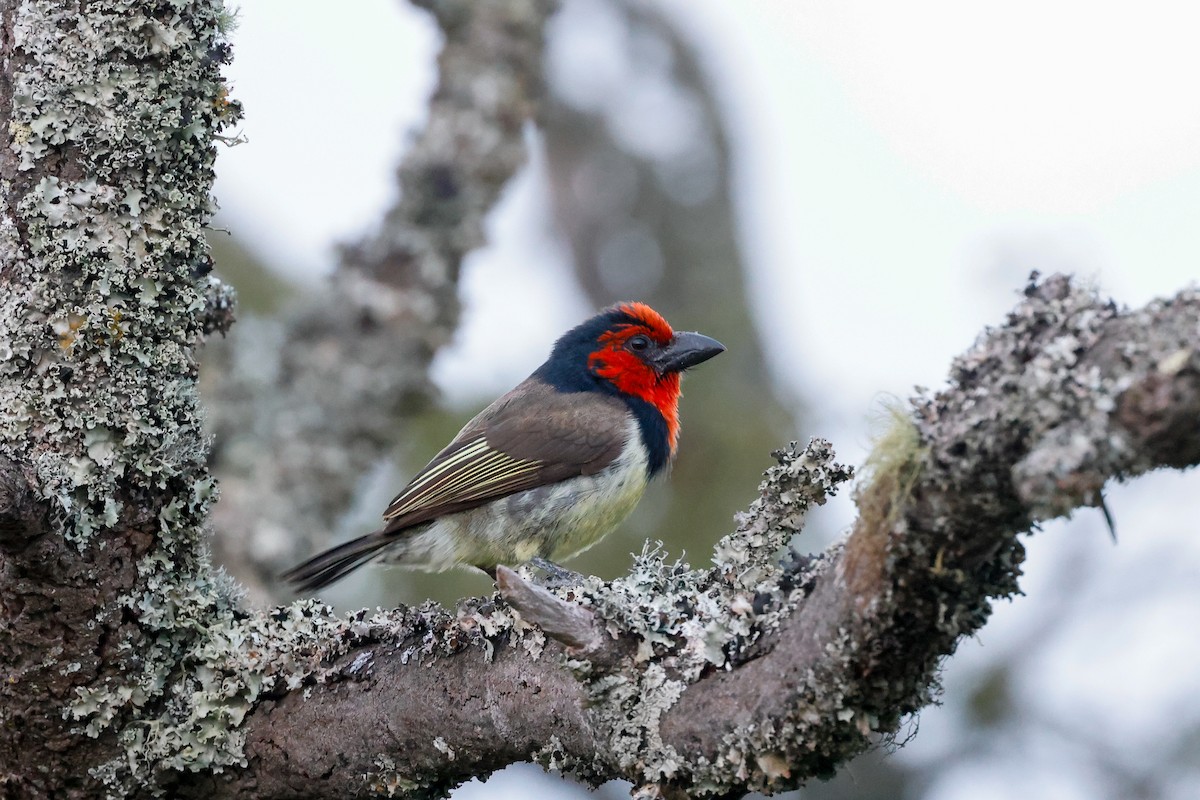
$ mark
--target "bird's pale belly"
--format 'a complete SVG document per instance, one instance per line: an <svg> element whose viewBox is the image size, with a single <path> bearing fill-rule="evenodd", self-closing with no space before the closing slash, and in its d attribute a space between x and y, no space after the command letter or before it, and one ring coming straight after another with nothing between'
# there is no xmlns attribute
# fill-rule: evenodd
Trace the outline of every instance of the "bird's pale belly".
<svg viewBox="0 0 1200 800"><path fill-rule="evenodd" d="M445 516L398 539L380 559L385 563L437 571L464 564L490 568L498 564L513 565L538 557L560 562L588 548L619 525L638 503L648 483L645 450L634 444L602 472L510 495L478 508Z"/></svg>

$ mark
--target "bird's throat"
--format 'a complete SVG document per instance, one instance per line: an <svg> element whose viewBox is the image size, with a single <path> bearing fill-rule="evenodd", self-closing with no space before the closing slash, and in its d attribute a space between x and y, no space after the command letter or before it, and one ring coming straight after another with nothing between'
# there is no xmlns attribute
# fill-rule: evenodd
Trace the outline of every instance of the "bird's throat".
<svg viewBox="0 0 1200 800"><path fill-rule="evenodd" d="M639 421L643 441L648 453L648 464L651 476L656 474L672 460L675 455L679 431L678 405L680 376L676 374L667 376L661 381L646 383L625 382L616 386L626 398L631 410Z"/></svg>
<svg viewBox="0 0 1200 800"><path fill-rule="evenodd" d="M625 350L611 349L591 354L588 367L597 376L607 381L622 395L632 400L631 407L641 421L646 446L653 453L662 453L662 459L651 458L652 472L656 472L675 455L679 431L678 404L681 378L679 373L660 374ZM646 414L657 416L660 420L640 419Z"/></svg>

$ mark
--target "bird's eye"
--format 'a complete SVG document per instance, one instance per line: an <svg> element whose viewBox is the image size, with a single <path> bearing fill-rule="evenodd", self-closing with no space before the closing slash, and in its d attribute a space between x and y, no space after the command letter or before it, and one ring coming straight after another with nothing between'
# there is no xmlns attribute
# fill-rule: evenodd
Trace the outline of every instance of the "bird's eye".
<svg viewBox="0 0 1200 800"><path fill-rule="evenodd" d="M649 338L643 335L638 335L630 338L627 344L630 349L636 352L644 351L649 348L650 344Z"/></svg>

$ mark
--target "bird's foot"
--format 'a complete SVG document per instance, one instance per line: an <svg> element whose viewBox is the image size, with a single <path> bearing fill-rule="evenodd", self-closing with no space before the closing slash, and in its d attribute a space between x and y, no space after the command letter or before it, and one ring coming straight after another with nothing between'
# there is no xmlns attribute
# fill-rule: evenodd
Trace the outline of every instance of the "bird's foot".
<svg viewBox="0 0 1200 800"><path fill-rule="evenodd" d="M550 589L578 586L584 581L584 574L562 567L544 558L536 557L529 561L530 565L538 569L545 574L545 578L537 582L544 587Z"/></svg>

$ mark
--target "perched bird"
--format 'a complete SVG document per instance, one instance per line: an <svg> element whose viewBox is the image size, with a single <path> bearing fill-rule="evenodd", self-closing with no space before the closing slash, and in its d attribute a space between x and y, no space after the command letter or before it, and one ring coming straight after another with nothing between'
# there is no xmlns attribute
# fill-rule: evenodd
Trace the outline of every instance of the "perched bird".
<svg viewBox="0 0 1200 800"><path fill-rule="evenodd" d="M318 554L282 576L302 591L324 587L370 560L437 572L460 564L480 568L494 577L496 566L562 560L586 549L616 527L634 509L650 479L665 469L676 453L681 372L726 350L718 341L696 332L675 332L661 315L641 302L611 306L566 333L555 344L547 361L523 382L479 413L392 501L384 513L384 528Z"/></svg>

